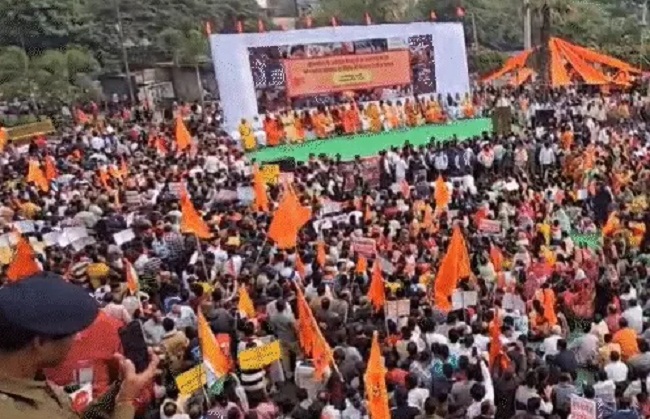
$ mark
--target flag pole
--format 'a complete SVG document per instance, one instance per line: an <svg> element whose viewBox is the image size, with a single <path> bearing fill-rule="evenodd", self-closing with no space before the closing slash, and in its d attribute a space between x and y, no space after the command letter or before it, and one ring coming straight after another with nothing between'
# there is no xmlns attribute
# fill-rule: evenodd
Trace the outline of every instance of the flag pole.
<svg viewBox="0 0 650 419"><path fill-rule="evenodd" d="M204 257L202 250L200 241L198 236L196 232L194 232L194 236L196 241L197 250L198 252L200 257L203 270L206 277L207 282L211 284L211 280Z"/></svg>

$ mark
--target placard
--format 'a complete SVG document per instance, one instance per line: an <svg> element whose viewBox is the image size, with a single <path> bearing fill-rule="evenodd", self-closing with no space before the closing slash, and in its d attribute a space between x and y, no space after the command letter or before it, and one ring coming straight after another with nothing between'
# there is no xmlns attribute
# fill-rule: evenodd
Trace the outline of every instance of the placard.
<svg viewBox="0 0 650 419"><path fill-rule="evenodd" d="M265 165L260 168L260 172L264 181L268 184L275 185L278 183L280 175L280 166L276 164L272 165Z"/></svg>
<svg viewBox="0 0 650 419"><path fill-rule="evenodd" d="M261 369L280 359L281 355L280 342L275 340L274 342L261 346L241 351L238 355L238 359L240 367L243 370Z"/></svg>
<svg viewBox="0 0 650 419"><path fill-rule="evenodd" d="M247 186L240 186L236 189L238 201L239 199L240 204L245 205L250 205L254 201L255 195L253 187Z"/></svg>
<svg viewBox="0 0 650 419"><path fill-rule="evenodd" d="M410 314L410 299L402 299L400 300L390 300L385 302L384 308L385 316L390 319L396 320L401 317L408 317Z"/></svg>
<svg viewBox="0 0 650 419"><path fill-rule="evenodd" d="M113 238L117 246L121 246L122 244L127 243L135 239L135 235L132 229L126 229L114 234L113 233Z"/></svg>
<svg viewBox="0 0 650 419"><path fill-rule="evenodd" d="M141 195L139 191L129 190L128 190L124 192L125 200L125 204L126 202L127 206L136 207L140 205L141 205ZM172 192L171 185L170 183L170 192L176 195L176 191Z"/></svg>
<svg viewBox="0 0 650 419"><path fill-rule="evenodd" d="M13 223L13 225L20 233L25 234L33 233L36 231L36 227L34 222L30 220L24 220L22 221L17 221Z"/></svg>
<svg viewBox="0 0 650 419"><path fill-rule="evenodd" d="M372 258L376 253L376 243L375 239L373 239L362 237L356 237L352 239L352 248L353 252L357 252L358 254L367 258Z"/></svg>
<svg viewBox="0 0 650 419"><path fill-rule="evenodd" d="M182 191L184 191L185 187L183 183L181 182L172 182L174 183L169 183L169 190L170 194L174 197L178 199L180 199ZM127 199L127 204L128 202L128 197Z"/></svg>
<svg viewBox="0 0 650 419"><path fill-rule="evenodd" d="M504 310L517 311L521 314L526 314L526 307L525 303L519 295L514 294L510 293L506 293L503 298L502 304Z"/></svg>
<svg viewBox="0 0 650 419"><path fill-rule="evenodd" d="M463 291L458 289L453 292L452 297L452 306L454 310L458 310L466 308L472 306L476 306L478 303L478 293L475 291Z"/></svg>
<svg viewBox="0 0 650 419"><path fill-rule="evenodd" d="M328 214L341 212L342 208L342 204L339 202L329 200L329 201L324 202L322 207L320 211L320 216L324 216Z"/></svg>
<svg viewBox="0 0 650 419"><path fill-rule="evenodd" d="M482 219L479 224L479 230L489 234L499 234L501 231L501 222L497 220L483 219Z"/></svg>
<svg viewBox="0 0 650 419"><path fill-rule="evenodd" d="M180 394L189 396L200 390L203 386L207 384L207 375L202 365L197 365L197 366L181 374L174 379L180 393Z"/></svg>
<svg viewBox="0 0 650 419"><path fill-rule="evenodd" d="M571 398L571 419L597 419L597 406L595 401L580 396L572 395Z"/></svg>

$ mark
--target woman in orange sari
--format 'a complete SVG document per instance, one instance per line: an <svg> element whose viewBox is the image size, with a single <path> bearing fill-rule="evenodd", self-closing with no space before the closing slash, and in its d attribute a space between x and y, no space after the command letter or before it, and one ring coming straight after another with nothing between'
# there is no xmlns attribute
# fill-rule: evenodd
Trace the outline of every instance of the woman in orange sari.
<svg viewBox="0 0 650 419"><path fill-rule="evenodd" d="M315 133L317 138L322 139L326 138L327 134L326 128L326 120L325 116L322 112L318 111L314 111L312 115L312 121Z"/></svg>
<svg viewBox="0 0 650 419"><path fill-rule="evenodd" d="M428 102L425 118L427 123L432 124L438 124L446 122L446 119L439 104L434 99Z"/></svg>
<svg viewBox="0 0 650 419"><path fill-rule="evenodd" d="M357 122L358 116L356 115L356 111L350 104L346 104L342 113L342 119L343 129L345 133L349 135L356 134L357 130Z"/></svg>

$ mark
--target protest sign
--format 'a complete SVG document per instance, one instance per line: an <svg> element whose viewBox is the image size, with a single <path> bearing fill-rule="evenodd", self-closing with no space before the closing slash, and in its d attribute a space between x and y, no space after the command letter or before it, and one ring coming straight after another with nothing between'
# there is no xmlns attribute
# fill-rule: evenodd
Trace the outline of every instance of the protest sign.
<svg viewBox="0 0 650 419"><path fill-rule="evenodd" d="M385 302L384 309L385 314L386 318L396 320L401 317L408 317L410 314L410 299L403 299L401 300L390 300Z"/></svg>
<svg viewBox="0 0 650 419"><path fill-rule="evenodd" d="M265 183L273 185L277 184L279 180L280 174L280 169L279 165L265 165L261 167L260 172Z"/></svg>
<svg viewBox="0 0 650 419"><path fill-rule="evenodd" d="M207 375L202 365L199 365L181 374L175 378L175 381L180 394L189 396L202 388L207 382Z"/></svg>
<svg viewBox="0 0 650 419"><path fill-rule="evenodd" d="M122 244L127 243L135 239L135 235L132 229L126 229L114 234L113 233L113 238L117 246L121 246Z"/></svg>
<svg viewBox="0 0 650 419"><path fill-rule="evenodd" d="M476 291L463 291L458 289L453 292L452 297L452 306L454 310L463 309L472 306L476 306L478 302L478 295Z"/></svg>
<svg viewBox="0 0 650 419"><path fill-rule="evenodd" d="M497 220L483 219L482 219L479 224L479 230L489 234L499 234L501 231L501 222Z"/></svg>
<svg viewBox="0 0 650 419"><path fill-rule="evenodd" d="M34 222L30 220L25 220L23 221L17 221L13 223L13 225L20 233L25 234L33 233L36 231L36 227Z"/></svg>
<svg viewBox="0 0 650 419"><path fill-rule="evenodd" d="M129 190L128 190L124 192L126 206L135 207L140 206L142 202L141 198L141 195L139 191ZM176 196L177 192L175 190L174 195ZM170 193L172 188L170 183Z"/></svg>
<svg viewBox="0 0 650 419"><path fill-rule="evenodd" d="M597 409L596 402L593 400L578 396L574 395L571 398L571 419L597 419Z"/></svg>
<svg viewBox="0 0 650 419"><path fill-rule="evenodd" d="M362 256L368 258L372 258L376 253L376 241L373 239L362 237L356 237L352 239L352 250Z"/></svg>
<svg viewBox="0 0 650 419"><path fill-rule="evenodd" d="M324 216L328 214L340 212L342 209L342 204L339 202L337 202L329 200L324 202L322 207L320 211L320 216Z"/></svg>
<svg viewBox="0 0 650 419"><path fill-rule="evenodd" d="M242 205L250 205L254 200L254 191L253 187L247 186L240 186L238 187L237 188L237 197Z"/></svg>
<svg viewBox="0 0 650 419"><path fill-rule="evenodd" d="M57 245L61 232L57 231L54 231L47 233L42 236L44 242L47 248L48 247Z"/></svg>
<svg viewBox="0 0 650 419"><path fill-rule="evenodd" d="M245 350L238 354L238 359L240 367L243 370L261 369L280 359L281 355L280 342L275 340L274 342L258 347Z"/></svg>
<svg viewBox="0 0 650 419"><path fill-rule="evenodd" d="M174 183L169 183L169 190L170 194L174 197L178 199L180 199L182 191L184 191L185 187L183 183L181 182L172 182ZM127 202L128 204L128 200L127 198Z"/></svg>
<svg viewBox="0 0 650 419"><path fill-rule="evenodd" d="M225 203L235 201L238 199L238 193L234 190L222 189L217 192L217 193L214 199L218 203Z"/></svg>

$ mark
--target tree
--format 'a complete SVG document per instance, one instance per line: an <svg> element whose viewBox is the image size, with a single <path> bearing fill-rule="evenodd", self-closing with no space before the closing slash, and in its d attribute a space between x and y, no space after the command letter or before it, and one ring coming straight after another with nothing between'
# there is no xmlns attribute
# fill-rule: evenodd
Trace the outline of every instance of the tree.
<svg viewBox="0 0 650 419"><path fill-rule="evenodd" d="M319 4L319 9L315 16L316 22L320 24L329 24L331 17L336 17L342 23L364 24L365 13L369 14L373 22L379 23L396 22L404 21L412 10L416 2L411 0L406 0L402 1L396 0L322 0Z"/></svg>
<svg viewBox="0 0 650 419"><path fill-rule="evenodd" d="M8 47L0 52L0 94L6 98L19 98L23 99L34 97L45 102L56 101L72 102L91 93L92 87L91 79L99 71L99 65L92 55L85 51L77 48L72 48L65 50L49 50L30 58L25 51L17 47Z"/></svg>

